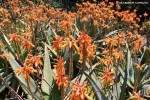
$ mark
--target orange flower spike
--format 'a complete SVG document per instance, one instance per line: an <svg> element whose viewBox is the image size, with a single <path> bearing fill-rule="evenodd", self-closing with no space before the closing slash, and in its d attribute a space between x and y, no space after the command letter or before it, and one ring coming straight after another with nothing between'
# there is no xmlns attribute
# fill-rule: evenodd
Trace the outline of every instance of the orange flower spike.
<svg viewBox="0 0 150 100"><path fill-rule="evenodd" d="M115 36L115 39L117 40L117 44L120 48L120 46L124 46L125 44L125 33L122 32L122 33Z"/></svg>
<svg viewBox="0 0 150 100"><path fill-rule="evenodd" d="M98 4L102 7L106 7L106 3L103 1Z"/></svg>
<svg viewBox="0 0 150 100"><path fill-rule="evenodd" d="M144 43L144 41L142 37L140 36L138 36L138 41L137 39L134 43L134 50L136 54L138 54Z"/></svg>
<svg viewBox="0 0 150 100"><path fill-rule="evenodd" d="M102 52L103 55L109 55L109 50L108 49L104 49Z"/></svg>
<svg viewBox="0 0 150 100"><path fill-rule="evenodd" d="M64 66L65 63L63 62L65 62L63 57L62 57L58 59L56 59L58 65L60 65Z"/></svg>
<svg viewBox="0 0 150 100"><path fill-rule="evenodd" d="M79 49L77 45L77 40L72 36L70 36L71 42L69 45L70 48L73 47L78 50Z"/></svg>
<svg viewBox="0 0 150 100"><path fill-rule="evenodd" d="M141 65L137 63L134 63L137 69L141 72L142 70L146 65L147 64L143 64Z"/></svg>
<svg viewBox="0 0 150 100"><path fill-rule="evenodd" d="M4 54L0 55L0 57L7 60L7 62L10 58L10 55L8 54Z"/></svg>
<svg viewBox="0 0 150 100"><path fill-rule="evenodd" d="M109 37L106 37L104 40L104 41L106 44L106 46L107 44L109 48L112 49L113 49L113 48L116 44L116 40L113 39Z"/></svg>
<svg viewBox="0 0 150 100"><path fill-rule="evenodd" d="M62 42L62 44L61 49L64 50L65 50L65 49L68 45L70 49L72 47L72 43L70 39L71 38L65 38Z"/></svg>
<svg viewBox="0 0 150 100"><path fill-rule="evenodd" d="M42 56L38 56L28 55L29 57L26 62L28 62L31 66L35 65L36 68L38 65L43 65L42 61L41 60Z"/></svg>
<svg viewBox="0 0 150 100"><path fill-rule="evenodd" d="M78 53L79 51L80 57L82 60L83 52L83 47L85 49L84 52L86 55L85 56L87 57L85 57L87 61L88 57L94 57L94 55L96 51L96 46L92 44L92 40L90 36L88 36L88 33L87 35L85 29L84 31L79 34L81 34L77 41L78 41L79 45L80 45L79 49Z"/></svg>
<svg viewBox="0 0 150 100"><path fill-rule="evenodd" d="M65 69L60 70L58 73L57 71L56 78L56 83L58 86L58 88L59 90L62 85L64 89L65 88L70 84L70 82L69 78L65 76Z"/></svg>
<svg viewBox="0 0 150 100"><path fill-rule="evenodd" d="M24 33L22 34L23 38L24 38L28 40L32 38L32 34L30 33Z"/></svg>
<svg viewBox="0 0 150 100"><path fill-rule="evenodd" d="M92 40L90 36L87 35L85 29L84 31L79 33L81 34L80 37L78 39L79 44L81 44L85 43L86 45L91 44Z"/></svg>
<svg viewBox="0 0 150 100"><path fill-rule="evenodd" d="M10 34L9 37L10 37L10 41L19 42L21 38L21 36L14 33L15 34Z"/></svg>
<svg viewBox="0 0 150 100"><path fill-rule="evenodd" d="M113 53L114 59L119 61L123 61L124 59L123 51L114 50Z"/></svg>
<svg viewBox="0 0 150 100"><path fill-rule="evenodd" d="M78 79L76 83L72 83L74 84L72 88L72 92L73 92L71 95L71 100L85 100L86 96L87 98L85 89L86 88L87 84L87 82L83 82L85 83L81 84Z"/></svg>
<svg viewBox="0 0 150 100"><path fill-rule="evenodd" d="M51 43L53 44L52 48L55 49L56 49L56 51L60 49L61 47L62 37L58 36L56 36L54 41Z"/></svg>
<svg viewBox="0 0 150 100"><path fill-rule="evenodd" d="M147 100L143 98L140 96L140 90L138 93L134 92L133 95L128 99L132 100L136 100L134 99L139 100Z"/></svg>
<svg viewBox="0 0 150 100"><path fill-rule="evenodd" d="M94 58L96 56L94 55L96 51L96 45L89 45L89 47L87 49L88 57L90 57Z"/></svg>
<svg viewBox="0 0 150 100"><path fill-rule="evenodd" d="M130 31L127 33L127 37L130 39L135 39L136 37L136 35L135 35L131 32Z"/></svg>
<svg viewBox="0 0 150 100"><path fill-rule="evenodd" d="M67 20L65 20L61 21L59 26L62 31L64 31L68 36L72 31L72 27L74 24L74 22L68 17L67 16Z"/></svg>
<svg viewBox="0 0 150 100"><path fill-rule="evenodd" d="M105 56L105 58L101 59L100 58L100 63L104 63L104 64L109 66L113 66L113 62L111 57L109 56Z"/></svg>
<svg viewBox="0 0 150 100"><path fill-rule="evenodd" d="M56 83L58 86L58 88L59 90L62 85L64 88L67 87L70 82L69 78L65 76L65 70L64 65L65 63L64 58L59 58L61 59L56 59L57 63L58 64L54 66L54 67L56 71Z"/></svg>
<svg viewBox="0 0 150 100"><path fill-rule="evenodd" d="M68 20L66 21L61 21L60 26L62 28L64 28L73 26L73 22Z"/></svg>
<svg viewBox="0 0 150 100"><path fill-rule="evenodd" d="M94 20L94 27L97 27L99 24L97 20Z"/></svg>
<svg viewBox="0 0 150 100"><path fill-rule="evenodd" d="M110 48L112 48L116 45L116 41L114 39L110 39L109 44L108 44Z"/></svg>
<svg viewBox="0 0 150 100"><path fill-rule="evenodd" d="M82 23L87 22L88 22L88 18L86 17L82 18L81 21Z"/></svg>
<svg viewBox="0 0 150 100"><path fill-rule="evenodd" d="M109 6L107 6L111 8L115 5L114 4L113 2L109 2Z"/></svg>
<svg viewBox="0 0 150 100"><path fill-rule="evenodd" d="M74 37L70 35L69 37L64 38L64 39L61 43L61 50L65 50L67 46L70 48L74 48L78 50L80 48L78 48L76 39Z"/></svg>
<svg viewBox="0 0 150 100"><path fill-rule="evenodd" d="M116 9L119 10L121 9L121 6L118 4L116 4Z"/></svg>
<svg viewBox="0 0 150 100"><path fill-rule="evenodd" d="M104 85L106 86L110 83L112 83L114 79L113 78L112 76L113 72L112 73L110 68L105 68L105 71L102 75L102 77L104 81Z"/></svg>
<svg viewBox="0 0 150 100"><path fill-rule="evenodd" d="M147 18L148 14L146 12L143 14L145 18L146 16Z"/></svg>
<svg viewBox="0 0 150 100"><path fill-rule="evenodd" d="M57 65L54 65L54 67L58 73L61 69L62 71L64 68L65 63L64 58L59 58L61 59L56 59L57 63Z"/></svg>
<svg viewBox="0 0 150 100"><path fill-rule="evenodd" d="M30 67L25 64L24 63L23 67L21 67L15 70L15 71L19 76L22 72L24 74L24 78L27 80L30 80L30 74L33 74L34 70L33 67Z"/></svg>
<svg viewBox="0 0 150 100"><path fill-rule="evenodd" d="M111 55L114 48L115 45L116 47L117 41L107 36L106 37L104 40L105 45L109 48L109 53L107 54Z"/></svg>
<svg viewBox="0 0 150 100"><path fill-rule="evenodd" d="M15 70L16 75L17 73L18 75L18 76L23 72L23 68L22 67Z"/></svg>
<svg viewBox="0 0 150 100"><path fill-rule="evenodd" d="M21 50L24 46L28 52L32 49L31 48L35 47L32 43L25 39L24 38L21 44Z"/></svg>

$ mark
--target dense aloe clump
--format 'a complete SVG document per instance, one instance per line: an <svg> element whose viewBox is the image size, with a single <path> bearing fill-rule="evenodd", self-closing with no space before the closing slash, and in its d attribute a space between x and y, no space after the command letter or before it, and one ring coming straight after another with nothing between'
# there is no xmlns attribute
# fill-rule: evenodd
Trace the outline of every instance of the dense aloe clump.
<svg viewBox="0 0 150 100"><path fill-rule="evenodd" d="M61 8L61 3L63 6L63 2L53 1L49 2L45 0L34 1L30 0L10 0L2 3L0 9L0 81L0 99L15 99L21 100L25 99L42 100L128 100L126 99L135 100L143 100L150 99L150 45L149 34L150 22L147 11L142 15L137 15L137 10L129 11L131 10L121 10L121 6L119 3L115 4L106 0L99 2L94 1L92 2L82 2L74 4L74 10L69 10L69 8ZM141 16L144 20L141 25ZM66 0L69 6L69 1Z"/></svg>

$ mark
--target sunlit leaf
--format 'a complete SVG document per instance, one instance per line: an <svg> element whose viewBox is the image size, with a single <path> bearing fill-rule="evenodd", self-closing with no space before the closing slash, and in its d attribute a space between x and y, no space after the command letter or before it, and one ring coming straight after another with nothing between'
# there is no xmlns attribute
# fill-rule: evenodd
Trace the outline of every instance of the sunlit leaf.
<svg viewBox="0 0 150 100"><path fill-rule="evenodd" d="M54 74L54 73L51 67L50 59L49 56L49 52L46 44L45 47L45 53L44 64L43 75L43 79L45 80L42 80L42 84L41 85L43 92L47 93L49 96L50 92L52 85L54 77L53 78Z"/></svg>
<svg viewBox="0 0 150 100"><path fill-rule="evenodd" d="M41 98L39 92L38 93L36 85L34 81L30 76L30 82L29 82L31 89L32 93L35 93L36 97L36 98L40 100ZM19 68L21 67L9 52L10 57L9 62L13 70L14 71ZM26 91L30 92L29 91L27 87L28 87L26 81L25 81L23 73L22 72L19 76L14 72L15 73L18 80L23 84L22 86L25 90L26 88ZM8 54L7 52L6 54ZM30 94L31 93L29 93L29 94Z"/></svg>

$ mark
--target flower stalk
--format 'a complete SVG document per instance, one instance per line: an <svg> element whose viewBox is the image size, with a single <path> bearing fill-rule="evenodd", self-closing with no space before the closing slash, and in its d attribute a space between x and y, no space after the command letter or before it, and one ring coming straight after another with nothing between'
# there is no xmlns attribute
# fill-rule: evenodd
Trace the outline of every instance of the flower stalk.
<svg viewBox="0 0 150 100"><path fill-rule="evenodd" d="M70 63L69 74L69 78L72 79L73 77L73 53L72 42L70 43L71 47L69 49L69 53Z"/></svg>
<svg viewBox="0 0 150 100"><path fill-rule="evenodd" d="M87 55L85 43L83 43L83 47L82 54L83 54L82 58L83 56L82 61L83 59L82 64L81 75L80 79L81 79L83 74L84 74L85 66L86 68L85 62L86 64Z"/></svg>
<svg viewBox="0 0 150 100"><path fill-rule="evenodd" d="M136 92L137 90L140 79L140 75L141 73L140 69L136 69L138 70L137 78L133 89L133 92Z"/></svg>

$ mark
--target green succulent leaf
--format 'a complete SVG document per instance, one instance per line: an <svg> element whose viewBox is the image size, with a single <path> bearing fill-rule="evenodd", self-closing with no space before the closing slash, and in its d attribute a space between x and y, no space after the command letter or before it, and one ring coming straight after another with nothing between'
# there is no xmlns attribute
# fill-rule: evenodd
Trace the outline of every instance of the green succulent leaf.
<svg viewBox="0 0 150 100"><path fill-rule="evenodd" d="M108 99L102 91L98 85L92 78L91 76L90 76L86 73L84 73L92 86L93 86L93 88L96 92L96 94L98 98L98 100L108 100Z"/></svg>
<svg viewBox="0 0 150 100"><path fill-rule="evenodd" d="M18 76L15 72L16 69L21 68L21 67L10 53L9 52L10 57L9 62L13 70L16 75L17 79L23 84L22 87L27 91L28 91L29 94L31 95L29 91L27 87L27 84L24 78L24 74L22 73ZM36 85L34 81L30 76L30 82L29 82L31 89L32 93L34 94L37 99L41 100L40 94L37 90L37 89ZM8 54L7 52L6 54Z"/></svg>
<svg viewBox="0 0 150 100"><path fill-rule="evenodd" d="M45 52L44 65L43 74L43 78L41 86L43 91L44 92L49 95L50 93L50 92L52 85L54 77L54 73L51 67L50 59L49 56L49 52L46 44L45 46Z"/></svg>
<svg viewBox="0 0 150 100"><path fill-rule="evenodd" d="M125 95L126 87L127 86L129 82L128 81L129 76L129 72L132 66L131 54L129 50L130 49L127 49L127 51L126 60L125 73L123 75L123 81L124 79L123 84L121 90L120 96L120 100L124 100ZM128 46L127 42L126 44L127 48L128 48ZM123 73L123 71L120 72ZM121 68L120 67L120 69L121 69Z"/></svg>
<svg viewBox="0 0 150 100"><path fill-rule="evenodd" d="M55 84L52 90L50 95L49 100L61 100L61 93L59 89L58 91L58 88L56 84Z"/></svg>

